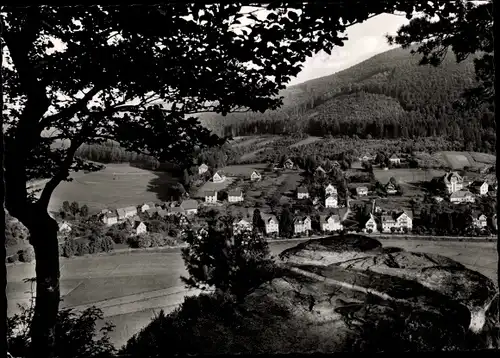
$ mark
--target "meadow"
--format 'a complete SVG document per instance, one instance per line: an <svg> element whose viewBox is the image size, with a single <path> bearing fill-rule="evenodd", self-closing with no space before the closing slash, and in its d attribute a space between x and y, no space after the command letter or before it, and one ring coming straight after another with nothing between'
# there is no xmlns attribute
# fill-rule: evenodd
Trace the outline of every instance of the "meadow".
<svg viewBox="0 0 500 358"><path fill-rule="evenodd" d="M437 176L441 176L445 174L444 170L433 169L405 168L397 168L385 170L377 168L373 170L376 180L383 184L388 183L391 177L394 177L398 183L402 184L411 183L415 183L425 181L429 181L433 178Z"/></svg>
<svg viewBox="0 0 500 358"><path fill-rule="evenodd" d="M321 140L323 140L323 138L314 136L310 136L300 141L289 146L289 148L299 147L299 146L311 144Z"/></svg>
<svg viewBox="0 0 500 358"><path fill-rule="evenodd" d="M49 204L49 211L57 211L62 205L63 201L76 202L80 205L88 205L90 212L96 212L106 208L117 208L127 206L135 206L145 202L151 201L156 202L160 201L159 188L174 184L178 181L167 173L161 172L155 172L133 167L128 164L108 164L103 170L96 172L86 174L82 173L76 173L72 174L73 181L69 182L63 182L56 188Z"/></svg>

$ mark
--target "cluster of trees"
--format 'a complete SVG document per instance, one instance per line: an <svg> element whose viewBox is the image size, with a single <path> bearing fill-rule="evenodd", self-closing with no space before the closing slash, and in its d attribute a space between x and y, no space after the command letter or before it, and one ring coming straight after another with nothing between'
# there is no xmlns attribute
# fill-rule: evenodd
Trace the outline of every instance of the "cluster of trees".
<svg viewBox="0 0 500 358"><path fill-rule="evenodd" d="M83 144L75 151L75 156L100 163L142 163L147 166L155 168L158 167L159 163L154 157L143 154L139 154L133 151L129 151L122 147L115 141L108 140L98 144Z"/></svg>
<svg viewBox="0 0 500 358"><path fill-rule="evenodd" d="M59 211L59 216L63 219L88 218L89 214L89 209L87 205L85 204L80 207L79 203L75 201L69 203L69 201L64 201Z"/></svg>
<svg viewBox="0 0 500 358"><path fill-rule="evenodd" d="M288 93L290 97L297 96L299 100L284 106L281 110L263 114L245 114L226 119L229 123L223 129L224 133L235 135L306 133L317 136L325 135L385 139L432 137L442 136L461 143L461 150L495 153L496 137L496 127L494 107L490 105L483 105L470 112L464 113L456 109L456 102L465 89L475 84L473 60L474 56L460 63L456 63L456 57L451 53L444 60L441 67L419 66L419 58L410 55L410 51L398 48L381 54L337 74L303 84L301 96L296 93Z"/></svg>
<svg viewBox="0 0 500 358"><path fill-rule="evenodd" d="M5 236L6 240L5 245L6 247L10 246L14 246L18 244L26 241L29 237L29 233L27 229L17 220L8 214L5 214Z"/></svg>

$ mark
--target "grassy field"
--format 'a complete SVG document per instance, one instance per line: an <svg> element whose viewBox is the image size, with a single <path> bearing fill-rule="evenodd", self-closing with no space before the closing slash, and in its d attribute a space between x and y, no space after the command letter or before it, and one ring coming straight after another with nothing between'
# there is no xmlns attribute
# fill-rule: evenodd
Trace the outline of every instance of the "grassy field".
<svg viewBox="0 0 500 358"><path fill-rule="evenodd" d="M309 137L305 139L293 144L288 147L292 148L297 147L304 145L311 144L318 141L322 140L322 138L320 137L309 136Z"/></svg>
<svg viewBox="0 0 500 358"><path fill-rule="evenodd" d="M98 211L105 208L115 208L132 205L138 205L144 202L160 200L159 196L164 187L175 183L178 181L166 173L159 173L133 167L127 164L110 164L104 169L98 172L85 174L81 173L74 173L72 182L63 182L57 187L52 196L49 206L49 211L58 210L66 200L70 202L75 201L82 205L86 204L92 212Z"/></svg>
<svg viewBox="0 0 500 358"><path fill-rule="evenodd" d="M241 177L245 179L249 179L251 174L255 169L261 173L262 173L264 169L268 169L266 164L251 164L247 165L236 165L226 166L220 170L228 176L235 177Z"/></svg>
<svg viewBox="0 0 500 358"><path fill-rule="evenodd" d="M451 168L455 170L462 169L467 166L473 168L480 168L486 165L490 165L496 163L496 156L490 154L474 152L443 151L434 154L433 157L444 165Z"/></svg>
<svg viewBox="0 0 500 358"><path fill-rule="evenodd" d="M376 180L384 184L388 183L391 177L395 178L397 182L401 184L412 183L431 180L433 177L440 176L445 174L445 170L429 169L400 169L398 168L386 170L375 168L373 170Z"/></svg>

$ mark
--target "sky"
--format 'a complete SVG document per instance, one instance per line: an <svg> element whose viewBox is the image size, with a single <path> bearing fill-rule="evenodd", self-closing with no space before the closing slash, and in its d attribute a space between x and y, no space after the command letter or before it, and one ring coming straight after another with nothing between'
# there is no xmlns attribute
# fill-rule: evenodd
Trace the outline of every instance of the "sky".
<svg viewBox="0 0 500 358"><path fill-rule="evenodd" d="M343 47L334 47L330 55L322 51L313 56L308 58L304 63L302 71L288 84L290 86L311 80L320 77L327 76L350 67L367 59L377 54L389 50L396 46L389 46L385 37L386 34L395 34L401 26L410 22L403 16L387 14L381 14L370 19L360 24L357 24L347 29L346 34L348 38Z"/></svg>

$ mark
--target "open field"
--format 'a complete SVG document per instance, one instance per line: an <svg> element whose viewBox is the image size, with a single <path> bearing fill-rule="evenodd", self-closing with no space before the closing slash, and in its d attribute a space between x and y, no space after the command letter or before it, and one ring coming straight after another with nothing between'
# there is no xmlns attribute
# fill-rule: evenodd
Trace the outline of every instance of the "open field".
<svg viewBox="0 0 500 358"><path fill-rule="evenodd" d="M474 152L443 151L442 152L438 152L433 155L437 160L442 162L446 166L451 168L455 170L462 169L467 166L473 168L481 168L487 165L495 164L496 160L496 156L490 154Z"/></svg>
<svg viewBox="0 0 500 358"><path fill-rule="evenodd" d="M398 168L385 170L376 168L375 167L373 171L376 179L383 184L388 183L391 177L394 177L398 183L403 184L410 183L414 183L422 181L428 181L437 176L445 175L445 170L431 169L420 169L416 168L404 169L400 169Z"/></svg>
<svg viewBox="0 0 500 358"><path fill-rule="evenodd" d="M83 172L72 174L73 181L69 182L63 182L57 187L52 196L49 206L50 211L58 210L66 200L70 202L75 201L82 205L86 204L92 212L98 211L105 208L115 208L132 205L138 205L144 202L151 201L159 201L160 192L166 187L177 182L176 179L171 177L168 173L151 171L133 167L128 164L109 164L101 171L85 174Z"/></svg>
<svg viewBox="0 0 500 358"><path fill-rule="evenodd" d="M298 147L304 145L311 144L318 141L319 141L323 139L320 137L309 136L309 137L291 145L288 147L291 148Z"/></svg>
<svg viewBox="0 0 500 358"><path fill-rule="evenodd" d="M124 344L128 338L150 322L153 315L163 308L168 312L183 300L184 295L191 294L184 287L179 276L187 274L178 249L170 252L154 253L138 253L61 259L61 291L63 298L62 307L84 308L91 303L103 309L106 319L116 325L115 331L111 334L113 343L117 345ZM436 242L420 240L381 239L383 246L399 247L412 251L440 254L451 258L495 280L497 263L496 242ZM34 263L9 265L8 272L7 296L9 305L9 316L17 311L16 303L27 303L29 284L22 282L23 278L34 277ZM284 250L297 245L299 241L270 242L271 253L276 255Z"/></svg>

